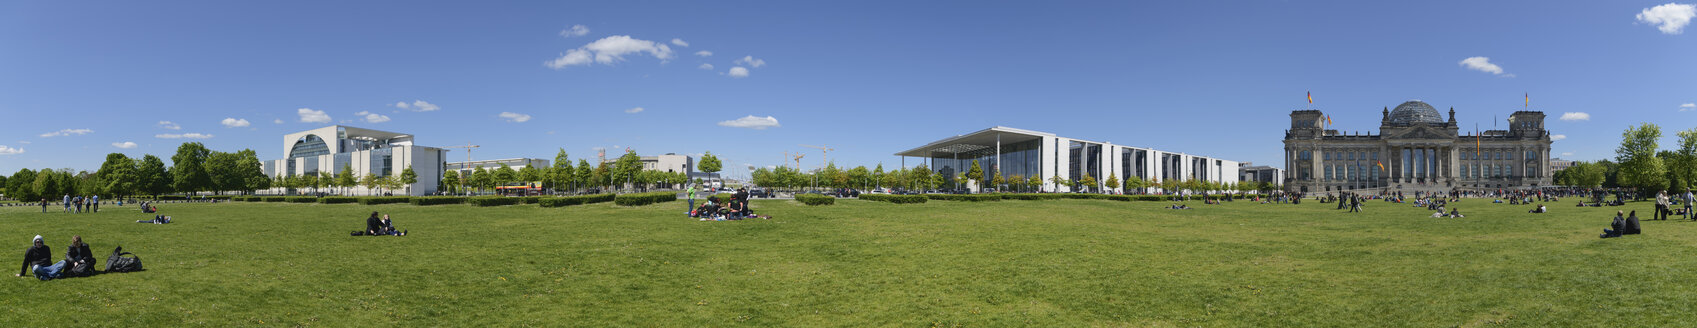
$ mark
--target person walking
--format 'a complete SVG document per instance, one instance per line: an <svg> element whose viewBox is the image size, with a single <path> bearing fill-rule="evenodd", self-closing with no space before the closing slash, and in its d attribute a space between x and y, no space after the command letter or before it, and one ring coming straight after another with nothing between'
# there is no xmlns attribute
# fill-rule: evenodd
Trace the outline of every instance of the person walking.
<svg viewBox="0 0 1697 328"><path fill-rule="evenodd" d="M67 194L63 196L62 204L64 208L64 213L70 213L72 204L71 201L71 197Z"/></svg>
<svg viewBox="0 0 1697 328"><path fill-rule="evenodd" d="M1692 202L1694 201L1694 195L1688 188L1687 192L1683 194L1682 204L1684 212L1682 218L1692 218L1697 219L1697 216L1694 216L1692 212L1693 208Z"/></svg>
<svg viewBox="0 0 1697 328"><path fill-rule="evenodd" d="M93 195L92 198L91 208L91 212L93 212L98 213L99 199L98 195Z"/></svg>

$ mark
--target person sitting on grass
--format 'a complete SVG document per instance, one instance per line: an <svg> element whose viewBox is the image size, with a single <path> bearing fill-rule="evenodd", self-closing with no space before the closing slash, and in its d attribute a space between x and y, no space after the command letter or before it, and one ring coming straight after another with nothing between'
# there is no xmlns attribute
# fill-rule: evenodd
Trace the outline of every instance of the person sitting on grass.
<svg viewBox="0 0 1697 328"><path fill-rule="evenodd" d="M1641 232L1641 227L1639 223L1639 219L1636 217L1636 210L1629 212L1628 216L1625 220L1625 224L1621 235L1640 234Z"/></svg>
<svg viewBox="0 0 1697 328"><path fill-rule="evenodd" d="M727 219L732 220L739 220L743 219L744 210L742 207L743 202L737 201L731 201L728 207L729 212L726 212Z"/></svg>
<svg viewBox="0 0 1697 328"><path fill-rule="evenodd" d="M50 247L45 245L41 236L37 235L32 242L32 246L27 249L25 255L20 271L15 275L22 278L26 272L39 272L39 269L47 267L52 264Z"/></svg>
<svg viewBox="0 0 1697 328"><path fill-rule="evenodd" d="M719 207L712 197L708 197L706 202L697 209L696 216L701 218L701 221L712 221L714 217L719 211Z"/></svg>
<svg viewBox="0 0 1697 328"><path fill-rule="evenodd" d="M1529 211L1529 213L1535 214L1539 214L1546 213L1547 209L1544 205L1540 204L1535 208Z"/></svg>
<svg viewBox="0 0 1697 328"><path fill-rule="evenodd" d="M137 220L136 223L143 223L164 224L171 223L171 219L169 216L157 215L154 219L150 220Z"/></svg>
<svg viewBox="0 0 1697 328"><path fill-rule="evenodd" d="M93 273L96 260L88 245L84 243L79 235L73 235L72 244L68 246L65 261L67 261L64 269L67 271L65 275L74 277L79 276L85 276Z"/></svg>
<svg viewBox="0 0 1697 328"><path fill-rule="evenodd" d="M1599 238L1606 238L1621 237L1627 221L1622 216L1622 212L1617 210L1617 215L1613 220L1611 224L1611 229L1604 229Z"/></svg>
<svg viewBox="0 0 1697 328"><path fill-rule="evenodd" d="M1447 217L1454 218L1464 218L1464 216L1463 215L1459 213L1458 209L1454 208L1453 207Z"/></svg>
<svg viewBox="0 0 1697 328"><path fill-rule="evenodd" d="M1431 218L1440 218L1445 217L1445 213L1441 211L1437 211L1428 216Z"/></svg>
<svg viewBox="0 0 1697 328"><path fill-rule="evenodd" d="M385 214L382 216L381 223L382 229L379 233L383 235L404 236L407 234L406 231L395 228L389 215Z"/></svg>
<svg viewBox="0 0 1697 328"><path fill-rule="evenodd" d="M371 236L379 235L383 230L382 222L379 217L379 213L374 211L370 215L366 221L367 228L365 234Z"/></svg>

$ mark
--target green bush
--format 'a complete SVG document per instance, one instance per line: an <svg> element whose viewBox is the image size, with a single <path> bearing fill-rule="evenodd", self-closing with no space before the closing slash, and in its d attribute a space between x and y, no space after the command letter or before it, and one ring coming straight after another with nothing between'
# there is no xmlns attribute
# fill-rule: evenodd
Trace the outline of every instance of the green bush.
<svg viewBox="0 0 1697 328"><path fill-rule="evenodd" d="M336 196L326 196L318 199L318 203L325 204L342 204L357 203L358 198L354 197Z"/></svg>
<svg viewBox="0 0 1697 328"><path fill-rule="evenodd" d="M795 196L796 200L808 205L816 206L821 205L834 205L835 197L813 194L799 194Z"/></svg>
<svg viewBox="0 0 1697 328"><path fill-rule="evenodd" d="M639 206L657 203L674 201L678 199L678 194L675 192L652 192L648 193L622 194L616 196L613 203L624 206Z"/></svg>
<svg viewBox="0 0 1697 328"><path fill-rule="evenodd" d="M367 197L357 197L357 203L364 205L392 204L399 203L407 203L411 197L401 196L390 197L374 196L369 196Z"/></svg>
<svg viewBox="0 0 1697 328"><path fill-rule="evenodd" d="M573 196L561 197L541 197L537 203L543 207L558 207L599 203L613 201L617 195L606 192L605 194L597 194Z"/></svg>
<svg viewBox="0 0 1697 328"><path fill-rule="evenodd" d="M524 200L520 197L492 196L477 196L477 197L464 198L465 203L471 204L477 206L495 206L514 205L522 203Z"/></svg>
<svg viewBox="0 0 1697 328"><path fill-rule="evenodd" d="M289 196L284 198L284 201L294 203L314 203L318 201L318 197L308 196Z"/></svg>
<svg viewBox="0 0 1697 328"><path fill-rule="evenodd" d="M413 205L431 205L454 204L462 204L466 202L467 197L453 196L429 196L425 197L409 197L409 203Z"/></svg>
<svg viewBox="0 0 1697 328"><path fill-rule="evenodd" d="M1063 194L1032 193L1019 193L1015 194L1001 194L1003 199L1014 200L1054 200L1063 198Z"/></svg>
<svg viewBox="0 0 1697 328"><path fill-rule="evenodd" d="M985 201L998 201L1002 200L1002 196L995 194L928 194L924 197L934 200L959 201L984 202Z"/></svg>
<svg viewBox="0 0 1697 328"><path fill-rule="evenodd" d="M538 204L541 198L541 196L524 196L526 197L521 197L524 204Z"/></svg>
<svg viewBox="0 0 1697 328"><path fill-rule="evenodd" d="M923 195L900 195L878 194L861 194L858 199L872 201L879 201L900 204L906 204L925 203L930 199Z"/></svg>
<svg viewBox="0 0 1697 328"><path fill-rule="evenodd" d="M264 197L260 197L262 198L264 202L281 202L285 201L286 197L280 196L268 196Z"/></svg>

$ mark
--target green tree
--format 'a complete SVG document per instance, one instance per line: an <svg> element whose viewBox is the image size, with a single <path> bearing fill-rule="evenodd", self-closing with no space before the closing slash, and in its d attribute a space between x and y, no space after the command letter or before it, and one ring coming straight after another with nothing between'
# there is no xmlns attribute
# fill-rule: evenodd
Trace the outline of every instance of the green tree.
<svg viewBox="0 0 1697 328"><path fill-rule="evenodd" d="M975 159L972 161L968 171L965 173L964 177L973 183L978 184L982 183L984 176L983 170L980 165L979 161Z"/></svg>
<svg viewBox="0 0 1697 328"><path fill-rule="evenodd" d="M150 154L144 156L137 165L138 179L138 185L140 192L157 197L156 196L170 192L173 179L163 162L160 158Z"/></svg>
<svg viewBox="0 0 1697 328"><path fill-rule="evenodd" d="M577 167L573 172L574 176L573 181L576 190L580 190L585 186L591 186L594 180L594 168L584 159L579 159Z"/></svg>
<svg viewBox="0 0 1697 328"><path fill-rule="evenodd" d="M1691 190L1694 184L1697 184L1697 127L1693 129L1677 132L1678 148L1674 152L1673 161L1667 162L1669 171L1678 183L1674 186L1676 191L1683 192Z"/></svg>
<svg viewBox="0 0 1697 328"><path fill-rule="evenodd" d="M335 185L340 188L343 188L342 195L348 195L351 188L359 185L360 183L353 173L353 170L350 164L344 164L344 167L335 176Z"/></svg>
<svg viewBox="0 0 1697 328"><path fill-rule="evenodd" d="M62 173L49 169L44 169L39 171L33 184L33 189L50 198L58 200L63 198L64 195L68 195L72 191L61 184L61 179L57 176Z"/></svg>
<svg viewBox="0 0 1697 328"><path fill-rule="evenodd" d="M109 153L101 167L96 174L104 184L103 188L109 196L120 197L135 194L139 189L137 182L139 178L135 161L122 153Z"/></svg>
<svg viewBox="0 0 1697 328"><path fill-rule="evenodd" d="M873 185L877 188L882 189L884 186L884 179L886 175L886 172L881 163L876 165L875 169L870 174L869 178L873 180Z"/></svg>
<svg viewBox="0 0 1697 328"><path fill-rule="evenodd" d="M320 192L319 188L335 188L336 179L332 172L328 171L319 171L317 179L314 180L314 183L315 192Z"/></svg>
<svg viewBox="0 0 1697 328"><path fill-rule="evenodd" d="M452 193L456 193L460 192L459 185L462 181L461 181L457 170L448 170L444 172L443 179L445 186L442 188Z"/></svg>
<svg viewBox="0 0 1697 328"><path fill-rule="evenodd" d="M716 176L716 173L722 169L723 164L719 158L707 151L702 156L702 157L698 163L697 167L700 171L711 174L709 176Z"/></svg>
<svg viewBox="0 0 1697 328"><path fill-rule="evenodd" d="M368 173L362 176L359 181L360 185L366 188L368 195L375 195L375 191L380 185L379 177L374 174L375 173Z"/></svg>
<svg viewBox="0 0 1697 328"><path fill-rule="evenodd" d="M246 191L250 194L257 190L270 188L270 179L264 174L262 162L257 157L257 153L249 149L245 149L236 153L238 157L235 171L240 181L237 189Z"/></svg>
<svg viewBox="0 0 1697 328"><path fill-rule="evenodd" d="M404 191L410 196L410 187L418 182L418 174L408 165L403 170L396 180L397 184L401 186L405 186L408 190Z"/></svg>
<svg viewBox="0 0 1697 328"><path fill-rule="evenodd" d="M209 184L206 188L211 190L216 194L220 194L224 191L241 189L245 184L245 177L240 175L238 164L240 158L238 154L214 151L210 151L203 165L203 169L207 173Z"/></svg>
<svg viewBox="0 0 1697 328"><path fill-rule="evenodd" d="M1665 190L1667 183L1666 169L1661 158L1656 156L1657 142L1661 135L1659 126L1649 123L1644 123L1636 127L1630 127L1622 134L1623 138L1621 145L1616 151L1616 159L1620 162L1619 179L1622 186L1637 187L1639 197Z"/></svg>
<svg viewBox="0 0 1697 328"><path fill-rule="evenodd" d="M1127 193L1133 193L1140 194L1144 192L1144 189L1148 187L1148 182L1137 176L1128 176L1124 181L1124 185Z"/></svg>
<svg viewBox="0 0 1697 328"><path fill-rule="evenodd" d="M1083 187L1085 191L1090 192L1094 192L1098 186L1097 181L1094 177L1087 173L1085 173L1079 181L1079 182Z"/></svg>
<svg viewBox="0 0 1697 328"><path fill-rule="evenodd" d="M640 158L633 150L627 149L625 153L616 159L612 168L613 182L620 184L635 184L639 185L643 183L637 180L637 176L642 170Z"/></svg>
<svg viewBox="0 0 1697 328"><path fill-rule="evenodd" d="M557 190L561 189L570 184L574 176L572 163L569 156L563 148L559 148L553 163L552 169L548 172L550 179L549 187Z"/></svg>
<svg viewBox="0 0 1697 328"><path fill-rule="evenodd" d="M851 183L858 189L865 190L871 185L870 176L871 174L869 170L863 166L858 166L845 172L847 179Z"/></svg>
<svg viewBox="0 0 1697 328"><path fill-rule="evenodd" d="M493 186L504 186L512 183L518 180L517 172L508 165L503 163L501 163L498 169L492 171Z"/></svg>
<svg viewBox="0 0 1697 328"><path fill-rule="evenodd" d="M539 169L528 165L526 165L519 168L517 174L517 182L534 183L542 180L543 175Z"/></svg>
<svg viewBox="0 0 1697 328"><path fill-rule="evenodd" d="M470 184L480 192L484 192L490 187L496 183L496 176L487 169L480 167L470 173Z"/></svg>
<svg viewBox="0 0 1697 328"><path fill-rule="evenodd" d="M205 190L211 186L211 180L204 166L211 152L203 145L197 142L184 142L178 149L175 155L171 157L173 161L173 165L170 170L172 181L171 186L175 191L191 193Z"/></svg>
<svg viewBox="0 0 1697 328"><path fill-rule="evenodd" d="M38 173L27 168L22 168L7 179L5 186L8 195L20 201L37 201L46 197L38 189L34 188L34 181Z"/></svg>
<svg viewBox="0 0 1697 328"><path fill-rule="evenodd" d="M1120 180L1118 179L1116 174L1111 172L1109 178L1104 182L1106 186L1109 186L1109 188L1117 188L1122 185Z"/></svg>
<svg viewBox="0 0 1697 328"><path fill-rule="evenodd" d="M991 184L996 187L998 192L1006 192L1007 186L1006 187L1007 179L1000 173L998 169L995 173L994 171L991 178Z"/></svg>
<svg viewBox="0 0 1697 328"><path fill-rule="evenodd" d="M1055 191L1058 192L1060 191L1060 187L1064 186L1068 186L1070 181L1066 179L1062 178L1057 174L1050 178L1050 182L1055 185Z"/></svg>

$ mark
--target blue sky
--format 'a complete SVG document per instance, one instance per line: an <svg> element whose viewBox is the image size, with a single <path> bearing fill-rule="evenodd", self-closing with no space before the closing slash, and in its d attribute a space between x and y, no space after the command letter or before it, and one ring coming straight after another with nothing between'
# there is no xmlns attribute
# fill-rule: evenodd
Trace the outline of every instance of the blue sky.
<svg viewBox="0 0 1697 328"><path fill-rule="evenodd" d="M0 11L0 174L26 167L95 170L108 152L169 156L184 141L200 141L217 150L255 149L264 160L281 158L281 135L335 123L415 134L420 145L480 144L475 158L551 157L562 147L575 158L594 157L596 148L632 148L641 153L720 154L734 174L745 166L780 165L784 152L807 152L803 165L818 166L819 153L800 144L829 145L837 165L899 165L893 153L941 138L999 125L1057 133L1063 136L1264 163L1277 163L1290 110L1305 108L1308 90L1341 130L1376 130L1381 108L1418 98L1444 110L1454 107L1463 126L1489 126L1522 106L1522 94L1531 94L1531 109L1547 112L1558 157L1587 160L1611 158L1623 128L1643 121L1661 124L1671 149L1673 131L1697 128L1697 110L1680 111L1697 99L1697 33L1686 27L1691 6L1660 1L1472 1L1436 2L1323 1L1023 2L564 2L8 2ZM1586 113L1586 120L1559 120L1567 112Z"/></svg>

